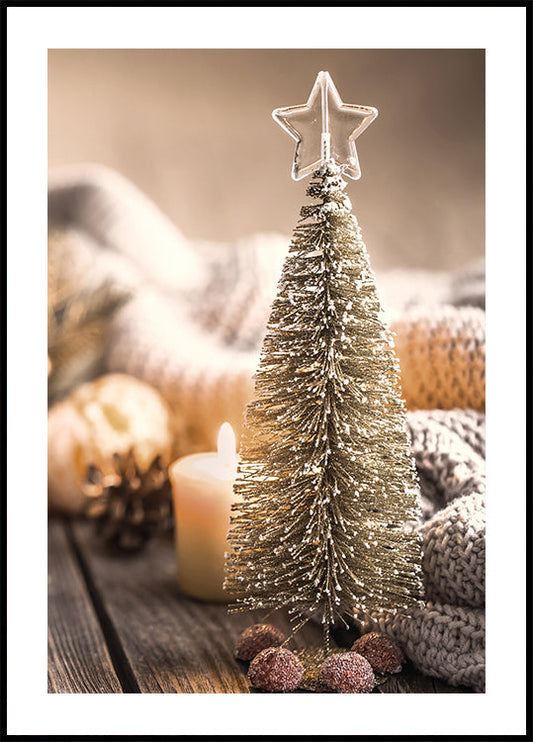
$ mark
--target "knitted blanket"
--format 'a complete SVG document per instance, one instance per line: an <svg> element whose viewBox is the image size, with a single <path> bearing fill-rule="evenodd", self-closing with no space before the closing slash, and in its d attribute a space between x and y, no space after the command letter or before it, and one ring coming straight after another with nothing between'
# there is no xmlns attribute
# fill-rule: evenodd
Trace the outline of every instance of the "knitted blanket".
<svg viewBox="0 0 533 742"><path fill-rule="evenodd" d="M485 675L485 425L484 415L471 410L447 410L408 412L408 421L414 455L420 480L422 505L423 569L427 606L408 618L374 614L360 617L363 631L379 630L395 638L403 647L406 654L423 673L447 680L450 684L471 686L476 691L484 691Z"/></svg>
<svg viewBox="0 0 533 742"><path fill-rule="evenodd" d="M147 381L160 391L173 413L174 455L213 449L219 427L227 419L240 434L244 408L252 393L252 380L271 303L290 238L275 234L260 234L231 245L188 241L136 187L115 173L96 165L56 171L49 184L49 223L55 239L71 257L80 290L110 282L133 297L110 317L98 351L100 371L122 371ZM396 636L410 658L423 672L482 691L484 686L484 387L485 351L484 276L482 263L456 274L394 270L377 276L379 289L395 335L414 453L420 477L423 509L424 568L428 605L409 621L378 616L364 616L365 631L373 627Z"/></svg>

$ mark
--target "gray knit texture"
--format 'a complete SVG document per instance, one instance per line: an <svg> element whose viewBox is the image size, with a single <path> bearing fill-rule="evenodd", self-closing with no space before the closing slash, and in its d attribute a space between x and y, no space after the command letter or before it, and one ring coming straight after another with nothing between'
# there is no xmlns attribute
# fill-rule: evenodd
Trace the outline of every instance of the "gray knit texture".
<svg viewBox="0 0 533 742"><path fill-rule="evenodd" d="M422 673L444 680L452 685L469 687L478 692L485 692L485 613L483 608L476 609L447 604L428 603L426 607L407 618L398 617L393 619L376 617L365 625L369 631L379 631L390 636L400 643L406 655Z"/></svg>
<svg viewBox="0 0 533 742"><path fill-rule="evenodd" d="M363 631L379 630L395 638L401 645L406 655L423 673L445 680L451 684L469 686L480 693L485 689L485 416L469 410L434 410L407 413L413 452L420 478L422 506L423 567L427 606L408 618L377 615L365 616Z"/></svg>

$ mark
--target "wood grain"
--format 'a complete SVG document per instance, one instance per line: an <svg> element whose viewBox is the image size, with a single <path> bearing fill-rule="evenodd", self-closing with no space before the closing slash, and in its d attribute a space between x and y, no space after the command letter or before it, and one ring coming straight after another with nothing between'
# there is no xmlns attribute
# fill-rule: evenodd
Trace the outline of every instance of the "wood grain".
<svg viewBox="0 0 533 742"><path fill-rule="evenodd" d="M79 567L69 546L63 523L59 521L49 521L48 535L48 693L121 693L122 689L112 664L105 640Z"/></svg>
<svg viewBox="0 0 533 742"><path fill-rule="evenodd" d="M389 694L408 693L436 693L437 691L433 682L432 678L418 674L411 664L407 663L403 668L401 673L391 675L386 682L376 688L374 692ZM454 689L450 688L450 692L458 692Z"/></svg>
<svg viewBox="0 0 533 742"><path fill-rule="evenodd" d="M79 523L74 525L74 532L106 611L117 630L140 691L146 693L250 693L245 664L234 660L233 649L238 636L244 628L265 618L265 614L260 612L228 614L226 605L205 603L187 597L179 593L176 582L175 553L171 541L152 542L140 555L110 556L95 539L88 524ZM321 643L321 629L313 624L308 624L295 636L294 647ZM291 628L286 616L275 615L268 620L286 632Z"/></svg>
<svg viewBox="0 0 533 742"><path fill-rule="evenodd" d="M95 537L91 523L79 522L68 525L51 521L49 541L50 590L49 595L49 690L55 692L225 693L254 693L246 677L248 664L234 660L233 648L240 633L253 623L268 621L288 634L292 627L286 615L279 611L271 614L259 611L228 614L226 605L203 603L179 593L176 581L175 551L170 539L153 542L139 555L111 555ZM375 688L374 693L443 693L472 692L465 688L455 688L435 679L422 676L408 662L402 672ZM322 630L316 623L308 622L293 638L289 646L294 649L322 645ZM336 630L333 635L338 646L349 647L358 636L357 630Z"/></svg>

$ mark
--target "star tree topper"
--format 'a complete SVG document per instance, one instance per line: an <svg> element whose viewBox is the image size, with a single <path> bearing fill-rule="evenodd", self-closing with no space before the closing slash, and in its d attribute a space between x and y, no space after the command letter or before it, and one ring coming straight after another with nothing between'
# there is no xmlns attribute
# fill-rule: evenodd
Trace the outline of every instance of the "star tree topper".
<svg viewBox="0 0 533 742"><path fill-rule="evenodd" d="M320 71L306 104L275 109L272 114L274 120L294 138L297 143L292 171L293 180L299 180L313 172L324 163L333 161L342 168L344 174L353 179L360 179L361 173L354 140L372 123L379 113L374 107L347 104L343 103L328 71Z"/></svg>

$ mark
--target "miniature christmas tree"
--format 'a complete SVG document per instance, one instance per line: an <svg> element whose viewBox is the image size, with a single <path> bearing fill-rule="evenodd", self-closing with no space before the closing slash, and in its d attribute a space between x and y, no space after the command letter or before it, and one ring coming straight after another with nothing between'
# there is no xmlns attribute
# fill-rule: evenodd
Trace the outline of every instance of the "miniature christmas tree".
<svg viewBox="0 0 533 742"><path fill-rule="evenodd" d="M410 454L404 404L400 392L399 364L377 294L375 279L357 221L352 214L343 173L357 179L360 175L354 140L378 114L373 108L343 105L328 73L320 73L307 105L274 111L274 116L298 142L292 175L296 180L313 171L307 193L315 202L303 207L283 269L269 319L255 379L255 395L246 412L235 491L240 496L231 519L225 588L235 597L231 610L287 607L293 616L305 618L318 611L328 636L329 626L346 612L380 610L408 613L421 599L421 542L417 533L405 524L419 519L418 487L415 466Z"/></svg>

